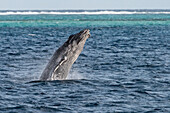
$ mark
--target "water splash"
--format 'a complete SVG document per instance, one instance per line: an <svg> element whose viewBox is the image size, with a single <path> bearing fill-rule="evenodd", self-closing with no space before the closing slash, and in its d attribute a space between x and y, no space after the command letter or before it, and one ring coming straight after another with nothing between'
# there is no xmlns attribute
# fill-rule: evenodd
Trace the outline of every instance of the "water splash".
<svg viewBox="0 0 170 113"><path fill-rule="evenodd" d="M76 70L72 70L69 74L66 79L69 80L74 80L81 79L85 79L85 77L81 74L83 73L81 73Z"/></svg>

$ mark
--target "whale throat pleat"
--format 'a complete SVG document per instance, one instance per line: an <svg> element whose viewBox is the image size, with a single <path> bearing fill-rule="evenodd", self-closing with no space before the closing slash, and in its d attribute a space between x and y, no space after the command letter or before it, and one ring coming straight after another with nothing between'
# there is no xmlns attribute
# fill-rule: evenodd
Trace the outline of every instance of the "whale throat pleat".
<svg viewBox="0 0 170 113"><path fill-rule="evenodd" d="M55 73L62 64L67 61L67 57L66 56L62 59L61 60L54 70L51 76L52 79L55 80Z"/></svg>

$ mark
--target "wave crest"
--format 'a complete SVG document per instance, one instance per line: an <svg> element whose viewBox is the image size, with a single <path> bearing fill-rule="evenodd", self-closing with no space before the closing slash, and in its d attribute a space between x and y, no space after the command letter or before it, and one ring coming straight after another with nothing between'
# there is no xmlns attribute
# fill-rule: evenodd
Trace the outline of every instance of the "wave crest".
<svg viewBox="0 0 170 113"><path fill-rule="evenodd" d="M82 14L87 15L94 15L109 14L170 14L170 11L158 12L160 11L83 11L79 12L73 11L64 11L66 12L60 11L62 12L58 11L8 11L6 12L0 12L0 15L37 15L46 14L61 15L78 15Z"/></svg>

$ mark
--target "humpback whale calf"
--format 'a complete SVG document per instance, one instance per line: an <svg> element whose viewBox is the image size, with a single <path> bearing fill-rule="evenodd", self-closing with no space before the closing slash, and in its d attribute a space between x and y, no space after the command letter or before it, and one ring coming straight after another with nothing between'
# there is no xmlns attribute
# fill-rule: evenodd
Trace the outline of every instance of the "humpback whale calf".
<svg viewBox="0 0 170 113"><path fill-rule="evenodd" d="M43 72L41 76L40 75L40 80L43 81L61 80L67 79L66 78L73 64L76 60L80 54L83 49L84 45L86 41L90 36L90 31L89 29L85 29L76 34L72 35L70 35L67 41L60 47L55 52L51 58L49 62Z"/></svg>

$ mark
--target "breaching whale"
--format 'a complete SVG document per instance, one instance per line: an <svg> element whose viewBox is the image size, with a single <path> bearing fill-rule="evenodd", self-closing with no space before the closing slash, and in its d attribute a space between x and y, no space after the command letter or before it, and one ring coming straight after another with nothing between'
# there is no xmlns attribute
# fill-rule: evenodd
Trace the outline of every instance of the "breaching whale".
<svg viewBox="0 0 170 113"><path fill-rule="evenodd" d="M69 36L68 40L60 47L57 49L51 58L44 70L41 76L40 75L40 80L43 81L61 80L67 79L66 78L73 64L76 60L80 54L83 49L84 45L86 41L90 36L90 31L89 29L85 29L76 34Z"/></svg>

